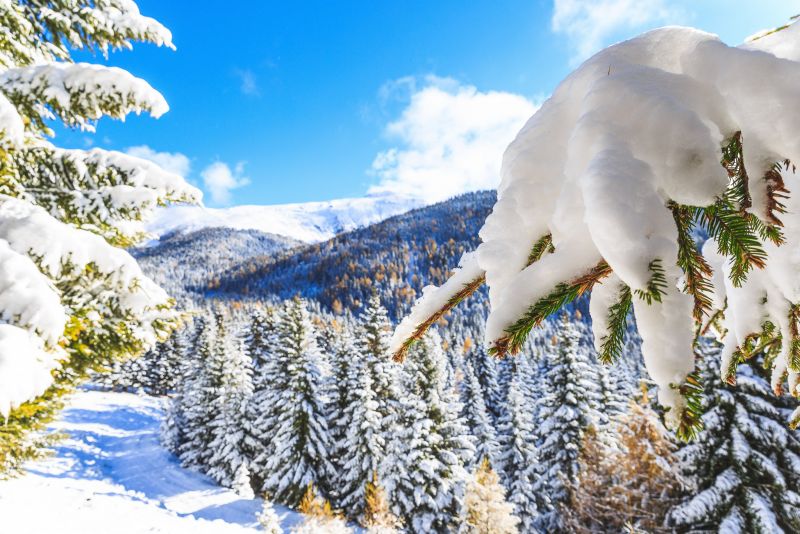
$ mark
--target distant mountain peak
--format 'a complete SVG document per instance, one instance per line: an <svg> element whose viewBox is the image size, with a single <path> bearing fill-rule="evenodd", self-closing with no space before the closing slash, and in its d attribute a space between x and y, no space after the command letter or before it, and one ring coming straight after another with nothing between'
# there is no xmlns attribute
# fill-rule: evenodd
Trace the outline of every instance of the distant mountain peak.
<svg viewBox="0 0 800 534"><path fill-rule="evenodd" d="M322 242L340 233L366 226L424 205L420 199L390 195L370 195L365 197L314 202L271 205L243 205L226 208L211 208L200 206L174 206L159 209L154 220L147 227L148 231L159 236L178 231L187 232L208 228L222 227L240 230L255 230L287 237L308 243Z"/></svg>

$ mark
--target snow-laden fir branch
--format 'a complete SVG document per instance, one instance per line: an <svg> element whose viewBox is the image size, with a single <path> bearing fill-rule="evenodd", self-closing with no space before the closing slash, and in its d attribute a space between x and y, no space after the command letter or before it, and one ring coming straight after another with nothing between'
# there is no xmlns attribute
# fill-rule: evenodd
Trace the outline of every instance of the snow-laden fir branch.
<svg viewBox="0 0 800 534"><path fill-rule="evenodd" d="M571 74L523 128L505 153L497 202L480 233L482 244L467 256L471 280L484 273L492 307L486 325L486 341L496 355L519 351L531 330L547 316L593 288L591 310L600 351L610 361L619 350L618 331L628 298L618 298L622 287L628 287L648 371L659 388L659 399L667 408L667 422L688 436L695 430L685 427L697 420L694 338L709 315L725 334L727 361L746 342L771 348L777 385L785 378L795 395L800 379L795 359L792 307L800 301L800 198L787 192L795 179L792 163L800 159L800 112L793 103L800 92L800 26L796 25L740 47L730 47L712 35L692 29L674 27L655 30L601 51ZM465 280L463 267L439 290L427 288L392 340L396 351L462 288ZM551 236L552 252L529 263L531 245L544 235ZM701 249L692 232L694 227L702 227L709 237ZM768 322L776 327L769 332L762 327ZM606 283L614 290L601 291Z"/></svg>

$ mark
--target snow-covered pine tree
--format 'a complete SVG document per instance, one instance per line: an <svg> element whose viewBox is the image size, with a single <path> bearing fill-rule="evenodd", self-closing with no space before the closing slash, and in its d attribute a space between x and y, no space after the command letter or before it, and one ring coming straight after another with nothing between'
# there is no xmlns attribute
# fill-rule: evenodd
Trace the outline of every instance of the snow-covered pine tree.
<svg viewBox="0 0 800 534"><path fill-rule="evenodd" d="M628 314L633 309L648 372L657 386L668 424L686 438L696 430L700 415L696 401L694 332L712 317L725 320L724 376L733 376L741 355L756 338L783 346L779 356L769 362L778 381L787 379L793 393L800 394L800 362L796 348L800 343L800 291L794 282L800 270L800 195L790 194L785 184L795 181L793 165L800 161L800 110L792 104L800 89L800 24L793 24L739 46L726 46L717 36L688 28L670 27L652 31L602 50L569 75L520 131L505 153L496 204L481 229L478 250L464 254L450 279L439 288L428 288L396 330L391 347L399 361L414 341L447 312L486 283L490 301L485 337L497 356L521 351L531 331L549 316L591 291L590 307L595 344L602 359L611 363L621 357ZM702 232L709 237L700 250L695 237ZM800 424L800 407L790 420Z"/></svg>
<svg viewBox="0 0 800 534"><path fill-rule="evenodd" d="M203 332L211 319L209 313L205 310L195 314L192 320L183 331L183 335L185 348L182 359L178 364L178 376L175 390L172 394L167 405L165 419L161 426L160 438L163 445L171 452L179 456L182 444L186 442L186 434L190 425L187 420L187 412L190 408L195 394L195 390L203 376L201 372L202 361L200 347Z"/></svg>
<svg viewBox="0 0 800 534"><path fill-rule="evenodd" d="M180 177L159 169L155 164L120 153L98 150L66 150L50 144L52 121L91 131L95 122L104 116L121 119L131 112L160 116L169 108L161 95L145 82L120 69L71 61L76 48L105 52L118 48L130 48L134 40L171 47L171 33L155 20L141 15L135 2L51 1L5 1L0 9L0 128L0 146L3 187L0 196L0 329L0 414L5 419L0 439L0 470L17 467L35 452L37 439L29 439L32 430L43 428L59 405L59 397L90 372L108 367L116 359L139 354L167 335L178 318L167 295L141 272L133 258L123 249L141 238L142 221L148 219L156 205L177 201L197 201L201 194Z"/></svg>
<svg viewBox="0 0 800 534"><path fill-rule="evenodd" d="M444 388L445 368L446 364L439 336L434 333L426 338L413 349L399 376L397 419L395 431L389 443L382 477L394 512L403 522L406 529L413 533L452 532L463 520L463 498L468 476L464 466L472 461L474 448L467 430L459 418L460 406L455 392Z"/></svg>
<svg viewBox="0 0 800 534"><path fill-rule="evenodd" d="M265 534L283 534L283 530L281 526L280 519L277 514L271 501L265 499L260 512L257 516L257 520L262 530Z"/></svg>
<svg viewBox="0 0 800 534"><path fill-rule="evenodd" d="M226 331L222 309L217 307L213 310L206 310L202 319L193 357L185 369L191 376L184 375L186 382L178 399L183 427L183 438L179 446L178 455L184 465L203 471L207 470L213 451L210 447L215 435L212 423L219 414L220 405L217 401L221 375L213 364L220 362L218 355L224 353Z"/></svg>
<svg viewBox="0 0 800 534"><path fill-rule="evenodd" d="M800 434L785 427L787 400L774 397L768 380L761 369L761 354L740 367L736 387L720 383L720 350L718 346L706 345L701 347L701 377L705 387L703 427L695 441L678 450L678 458L690 485L685 500L669 513L669 523L678 531L716 530L732 533L787 533L800 531Z"/></svg>
<svg viewBox="0 0 800 534"><path fill-rule="evenodd" d="M275 344L276 316L275 309L271 308L256 308L253 312L244 336L244 349L246 353L251 359L253 369L257 370L268 364L274 352Z"/></svg>
<svg viewBox="0 0 800 534"><path fill-rule="evenodd" d="M514 505L506 501L506 489L502 486L498 475L492 468L487 458L483 458L467 487L465 497L466 519L470 534L514 534L518 533L519 518L514 515Z"/></svg>
<svg viewBox="0 0 800 534"><path fill-rule="evenodd" d="M396 400L395 381L399 366L391 360L391 354L389 350L389 338L391 334L391 325L386 310L381 304L378 293L371 295L364 313L359 319L355 340L358 352L364 359L370 375L378 411L382 417L382 432L386 440L392 429L393 411Z"/></svg>
<svg viewBox="0 0 800 534"><path fill-rule="evenodd" d="M323 479L332 470L328 458L330 442L327 425L326 410L323 402L324 380L319 371L321 355L317 346L315 330L303 300L296 298L288 303L277 325L278 343L274 357L276 368L286 372L278 376L263 401L271 413L263 430L271 437L272 445L269 449L269 455L264 463L264 489L273 499L291 506L296 506L301 499L308 485Z"/></svg>
<svg viewBox="0 0 800 534"><path fill-rule="evenodd" d="M222 338L216 345L216 350L206 364L214 389L211 393L212 412L216 415L210 422L213 436L210 446L212 453L208 461L207 473L221 485L232 488L247 498L252 498L249 475L249 462L245 449L245 423L246 409L253 390L251 360L238 343L230 339Z"/></svg>
<svg viewBox="0 0 800 534"><path fill-rule="evenodd" d="M145 390L152 395L166 395L175 390L180 378L180 367L185 355L184 337L186 332L182 329L173 332L168 339L157 344L155 348L148 352L146 356L141 358L145 361Z"/></svg>
<svg viewBox="0 0 800 534"><path fill-rule="evenodd" d="M560 508L571 500L569 486L577 479L580 463L580 455L586 430L590 427L596 428L598 416L596 409L599 397L598 386L593 376L597 370L592 368L591 355L585 347L580 346L579 333L565 313L561 319L555 354L546 354L547 362L544 374L540 378L545 393L537 399L538 437L538 478L534 486L534 492L547 495L549 502L541 509L535 524L539 530L549 532L564 532Z"/></svg>
<svg viewBox="0 0 800 534"><path fill-rule="evenodd" d="M349 424L341 452L341 474L337 481L340 491L340 506L352 519L361 518L366 505L365 489L372 480L385 458L386 446L383 433L383 417L378 411L378 404L372 382L372 376L364 360L356 360L349 370L352 377L348 381L352 388L347 397L347 404L341 421Z"/></svg>
<svg viewBox="0 0 800 534"><path fill-rule="evenodd" d="M243 436L242 449L249 462L251 481L254 490L261 490L264 481L262 477L265 470L265 460L269 455L272 437L269 433L269 421L274 409L268 405L273 387L284 375L274 360L277 344L276 324L278 319L278 311L271 307L266 309L255 309L244 334L244 351L250 359L253 371L253 391L245 407L246 414L242 423Z"/></svg>
<svg viewBox="0 0 800 534"><path fill-rule="evenodd" d="M336 508L343 508L342 499L347 491L343 479L345 470L346 456L353 453L349 448L349 435L355 423L352 419L355 407L350 404L359 401L365 395L361 389L359 368L363 368L364 364L356 350L352 336L348 328L342 328L330 342L331 351L329 358L331 372L326 381L327 416L330 439L329 456L332 472L326 475L325 489Z"/></svg>
<svg viewBox="0 0 800 534"><path fill-rule="evenodd" d="M472 344L464 355L464 361L469 362L475 375L480 385L486 407L492 419L492 423L496 425L502 417L505 404L507 390L500 386L498 363L496 359L488 355L483 347L478 344Z"/></svg>
<svg viewBox="0 0 800 534"><path fill-rule="evenodd" d="M460 386L460 392L462 408L462 418L474 439L475 449L474 462L467 467L472 469L482 464L483 460L488 460L493 469L497 470L500 466L500 449L496 430L486 407L483 392L470 360L464 360L462 364L463 376Z"/></svg>
<svg viewBox="0 0 800 534"><path fill-rule="evenodd" d="M549 502L547 494L535 489L537 479L538 459L536 444L536 432L531 410L533 399L531 390L532 374L527 358L522 354L514 359L515 367L509 387L507 403L498 427L501 455L498 461L502 467L504 484L508 491L508 500L514 507L516 515L521 521L524 532L534 532L534 522L538 516L540 509L547 509Z"/></svg>

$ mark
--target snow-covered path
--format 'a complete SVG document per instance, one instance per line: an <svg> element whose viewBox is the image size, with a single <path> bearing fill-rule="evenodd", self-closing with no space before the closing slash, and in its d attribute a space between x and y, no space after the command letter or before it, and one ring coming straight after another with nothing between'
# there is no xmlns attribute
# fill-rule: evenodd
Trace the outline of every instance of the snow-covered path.
<svg viewBox="0 0 800 534"><path fill-rule="evenodd" d="M10 534L139 534L143 533L194 534L232 534L258 531L255 517L261 506L261 499L243 499L231 491L217 486L209 478L181 467L174 456L165 451L158 442L158 429L163 416L159 399L131 394L84 390L75 395L53 428L68 433L69 437L57 445L55 457L29 464L28 473L21 478L0 482L0 531ZM295 513L276 507L286 529L298 519Z"/></svg>

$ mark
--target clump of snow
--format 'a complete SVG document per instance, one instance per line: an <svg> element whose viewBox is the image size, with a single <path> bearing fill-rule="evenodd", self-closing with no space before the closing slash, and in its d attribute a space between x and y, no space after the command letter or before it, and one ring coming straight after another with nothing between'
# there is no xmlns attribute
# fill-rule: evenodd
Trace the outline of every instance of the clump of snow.
<svg viewBox="0 0 800 534"><path fill-rule="evenodd" d="M723 194L730 181L720 162L722 144L737 132L741 132L752 200L750 211L766 223L768 181L759 179L779 160L800 161L800 110L794 104L800 91L800 64L783 58L797 59L798 27L793 27L742 47L730 47L713 35L689 28L669 27L652 31L599 52L566 78L521 131L505 152L497 203L481 231L475 272L485 272L491 304L485 335L489 344L503 337L510 326L558 284L581 277L604 259L616 275L609 288L625 282L632 290L647 290L653 260L660 260L668 284L660 303L634 297L633 305L648 371L659 386L661 402L670 407L673 424L682 404L673 386L681 383L694 368L692 298L682 291L684 274L676 264L678 248L676 224L666 204L671 201L692 206L709 206ZM731 339L740 344L746 334L758 331L767 316L784 330L789 302L800 302L800 205L793 199L784 218L788 243L781 247L765 246L770 257L767 270L752 274L743 288L715 287L719 295L728 296L727 320L736 334ZM449 284L438 290L428 289L394 341L394 349L433 305L446 301L457 289ZM529 266L527 260L533 244L550 233L555 251ZM608 305L610 289L598 290L593 309ZM595 331L601 335L606 327L602 317ZM712 265L725 274L727 263ZM770 304L753 304L764 295ZM786 176L789 188L797 178Z"/></svg>
<svg viewBox="0 0 800 534"><path fill-rule="evenodd" d="M71 124L93 132L94 128L90 121L100 118L103 114L103 103L111 101L119 104L120 110L114 115L120 118L130 112L140 113L147 110L153 117L159 117L168 111L169 107L163 96L145 81L120 68L84 63L68 63L64 62L10 68L0 73L0 87L7 94L23 95L26 99L33 95L41 95L45 103L54 103L60 108L59 115L68 120ZM75 100L80 102L82 113L71 113ZM46 114L47 118L52 118L52 114Z"/></svg>
<svg viewBox="0 0 800 534"><path fill-rule="evenodd" d="M7 419L11 409L20 403L43 393L53 380L50 373L54 365L53 355L45 351L41 340L27 331L9 324L0 324L0 393L0 415Z"/></svg>

